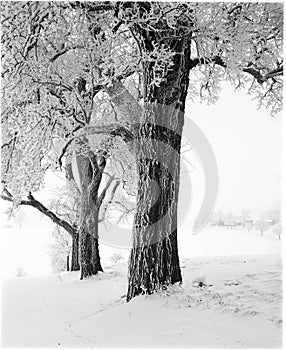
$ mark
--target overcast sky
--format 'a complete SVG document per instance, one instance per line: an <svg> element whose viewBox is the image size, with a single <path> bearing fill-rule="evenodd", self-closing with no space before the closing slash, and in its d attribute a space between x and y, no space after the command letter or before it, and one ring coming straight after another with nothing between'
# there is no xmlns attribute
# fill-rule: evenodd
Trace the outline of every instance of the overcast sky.
<svg viewBox="0 0 286 350"><path fill-rule="evenodd" d="M245 91L235 92L233 87L226 84L216 105L210 105L188 102L187 115L201 128L211 145L215 154L219 171L219 190L216 208L225 211L232 211L238 214L244 209L248 209L256 216L262 211L280 207L281 185L281 127L281 115L274 118L264 108L257 111L257 105Z"/></svg>

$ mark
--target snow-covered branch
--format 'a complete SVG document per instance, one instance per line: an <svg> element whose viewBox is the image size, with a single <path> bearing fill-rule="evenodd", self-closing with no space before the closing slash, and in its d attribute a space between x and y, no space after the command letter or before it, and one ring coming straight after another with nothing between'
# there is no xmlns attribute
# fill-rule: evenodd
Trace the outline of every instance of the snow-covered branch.
<svg viewBox="0 0 286 350"><path fill-rule="evenodd" d="M31 206L35 208L41 212L43 214L48 217L56 224L60 226L66 230L71 236L73 236L77 235L77 231L76 227L72 225L58 216L52 211L43 205L40 201L36 200L32 194L30 193L27 200L23 200L17 201L18 206L19 205L26 205ZM1 194L1 198L6 201L12 202L12 203L16 200L11 196Z"/></svg>

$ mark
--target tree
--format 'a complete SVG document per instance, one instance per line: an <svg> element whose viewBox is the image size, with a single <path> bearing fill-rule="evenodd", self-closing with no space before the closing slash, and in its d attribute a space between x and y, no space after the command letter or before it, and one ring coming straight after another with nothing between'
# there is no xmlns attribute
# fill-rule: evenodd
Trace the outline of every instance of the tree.
<svg viewBox="0 0 286 350"><path fill-rule="evenodd" d="M103 129L113 136L119 134L131 143L129 148L136 160L138 180L137 189L137 208L133 231L133 246L130 259L127 301L142 293L151 293L169 284L182 281L177 244L177 210L179 191L181 139L184 123L185 106L187 95L191 98L199 97L212 101L217 100L220 82L228 80L239 88L246 87L258 101L258 105L266 105L273 115L281 110L282 103L281 99L283 67L282 53L283 13L281 4L259 3L218 3L102 2L73 2L54 4L45 2L45 6L53 8L46 20L52 22L47 25L35 26L38 31L47 28L47 34L43 38L33 34L28 36L32 42L23 41L22 56L36 47L42 47L41 70L31 61L34 71L27 73L34 85L32 91L37 97L38 88L43 88L50 104L45 108L58 114L57 129L62 121L69 126L67 131L59 133L66 142L60 154L66 154L67 147L76 154L84 172L80 177L86 188L89 181L95 181L101 176L89 169L97 169L102 161L102 152L91 155L92 149L88 133L102 133ZM123 82L132 75L142 84L143 110L124 86ZM101 97L107 97L109 103L113 104L120 117L120 126L115 113L100 113L105 117L97 118L94 112L96 106L103 106ZM85 190L81 192L83 216L92 220L90 207L91 193ZM74 150L76 139L81 146L85 145L85 152ZM15 138L15 130L11 130L9 141L12 146ZM81 236L84 243L86 228L83 227ZM90 187L97 193L95 183L89 183ZM40 38L41 46L33 43ZM108 123L108 116L113 116L110 120L115 126ZM99 120L105 122L101 130ZM106 147L94 147L99 151ZM59 102L64 99L64 106Z"/></svg>
<svg viewBox="0 0 286 350"><path fill-rule="evenodd" d="M251 229L252 229L253 225L253 220L252 219L250 220L246 220L245 227L246 228L249 233Z"/></svg>
<svg viewBox="0 0 286 350"><path fill-rule="evenodd" d="M60 111L56 111L49 94L38 85L33 84L33 79L37 77L41 68L39 62L39 52L41 48L39 44L39 39L42 35L45 28L52 26L52 17L55 13L55 8L46 3L17 3L1 4L2 35L1 36L3 48L2 67L2 80L3 86L2 107L2 183L4 188L1 198L13 202L13 209L21 205L30 205L37 209L47 216L54 222L62 227L76 240L77 234L76 226L60 218L35 198L32 193L40 189L44 181L44 174L49 169L54 168L53 157L55 155L53 147L54 137L59 137L64 133L68 133L70 123L62 124L57 118ZM75 269L79 269L75 259ZM65 118L62 114L62 123Z"/></svg>
<svg viewBox="0 0 286 350"><path fill-rule="evenodd" d="M258 220L255 223L255 225L256 229L260 231L262 237L264 233L269 227L269 226L266 221L262 218Z"/></svg>
<svg viewBox="0 0 286 350"><path fill-rule="evenodd" d="M179 263L177 240L177 207L179 187L179 166L181 138L184 121L185 104L190 82L192 90L195 83L195 74L202 74L202 82L200 88L201 96L205 90L211 97L216 98L216 87L222 79L228 79L242 87L244 81L250 82L244 73L253 78L250 91L258 95L261 104L265 103L274 113L281 109L281 90L283 67L281 54L282 36L282 6L275 4L235 4L231 3L201 4L152 3L144 2L135 4L123 3L118 15L121 20L126 21L126 12L132 19L130 25L137 39L138 45L143 57L148 57L156 51L166 52L164 60L142 60L145 107L142 122L137 130L138 146L136 157L138 169L138 189L137 206L133 234L133 247L131 252L127 301L142 293L150 293L171 283L181 282L182 278ZM160 192L157 202L152 206L153 181L157 182ZM155 139L170 145L172 149L167 152L151 141ZM170 169L175 169L170 175ZM263 94L261 88L262 84L264 89Z"/></svg>
<svg viewBox="0 0 286 350"><path fill-rule="evenodd" d="M274 225L280 222L281 216L281 214L279 210L277 209L273 209L275 210L271 210L265 213L265 217L266 216L268 220L271 220L271 225Z"/></svg>
<svg viewBox="0 0 286 350"><path fill-rule="evenodd" d="M224 225L225 221L225 215L221 209L217 211L219 212L217 214L218 218L218 225L220 226Z"/></svg>
<svg viewBox="0 0 286 350"><path fill-rule="evenodd" d="M235 217L232 212L231 212L227 214L225 218L225 224L232 229L233 229L233 228L235 224Z"/></svg>
<svg viewBox="0 0 286 350"><path fill-rule="evenodd" d="M98 247L98 213L108 187L99 195L98 191L105 165L111 138L124 134L124 128L119 125L96 133L109 134L102 140L94 140L94 136L87 137L87 127L103 121L116 119L110 102L105 95L95 96L104 88L115 95L121 90L128 101L128 92L120 81L114 89L112 83L114 73L111 66L101 58L116 58L111 50L116 50L115 46L111 48L108 42L98 30L101 24L105 23L101 15L97 16L98 23L93 23L84 8L75 11L61 3L27 3L2 4L3 13L2 20L3 33L2 38L5 49L3 64L3 82L5 94L3 99L4 143L2 147L4 155L2 164L4 188L11 194L2 198L23 204L22 196L28 194L32 199L32 192L37 191L44 182L44 175L47 169L57 170L63 166L63 158L70 178L74 176L67 168L73 158L80 166L78 186L81 192L81 213L78 227L79 237L73 234L75 247L79 243L81 252L82 278L95 274L102 269L100 262ZM116 69L116 75L121 77L126 68L119 65ZM104 24L104 35L111 35L111 28ZM120 36L119 46L125 38ZM82 130L81 136L75 134ZM21 27L21 36L17 31ZM106 186L111 186L112 180ZM89 146L93 141L94 147ZM132 57L132 50L128 54ZM122 58L121 51L118 56Z"/></svg>
<svg viewBox="0 0 286 350"><path fill-rule="evenodd" d="M211 217L209 221L209 224L212 226L217 226L218 224L218 214L214 212Z"/></svg>
<svg viewBox="0 0 286 350"><path fill-rule="evenodd" d="M283 232L282 225L279 223L278 223L274 225L272 230L274 234L278 236L279 240L281 240L282 230Z"/></svg>
<svg viewBox="0 0 286 350"><path fill-rule="evenodd" d="M250 211L248 210L243 210L241 213L242 219L243 229L245 228L247 224L247 220L245 219L248 219L250 216Z"/></svg>

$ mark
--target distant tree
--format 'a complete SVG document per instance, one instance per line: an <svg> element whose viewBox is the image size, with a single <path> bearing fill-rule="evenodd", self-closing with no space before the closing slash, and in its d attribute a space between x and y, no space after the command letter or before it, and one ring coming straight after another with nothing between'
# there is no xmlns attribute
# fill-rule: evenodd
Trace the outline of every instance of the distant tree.
<svg viewBox="0 0 286 350"><path fill-rule="evenodd" d="M274 225L280 222L281 214L279 210L278 209L274 209L274 210L267 211L265 214L265 215L267 219L272 221L271 224Z"/></svg>
<svg viewBox="0 0 286 350"><path fill-rule="evenodd" d="M219 221L218 218L218 213L214 212L210 218L209 220L209 224L212 226L217 226Z"/></svg>
<svg viewBox="0 0 286 350"><path fill-rule="evenodd" d="M233 229L235 222L235 217L232 212L231 212L227 214L225 218L225 221L226 225L232 229Z"/></svg>
<svg viewBox="0 0 286 350"><path fill-rule="evenodd" d="M246 226L246 219L250 217L250 211L248 210L242 210L241 214L242 218L242 220L243 230Z"/></svg>
<svg viewBox="0 0 286 350"><path fill-rule="evenodd" d="M220 210L219 209L217 213L218 225L220 226L224 224L225 216L225 215L221 209Z"/></svg>
<svg viewBox="0 0 286 350"><path fill-rule="evenodd" d="M282 225L283 224L278 223L274 225L272 231L272 232L278 236L279 240L281 240L282 230L283 232Z"/></svg>
<svg viewBox="0 0 286 350"><path fill-rule="evenodd" d="M22 266L19 266L17 269L16 276L18 277L22 277L26 276L26 273Z"/></svg>
<svg viewBox="0 0 286 350"><path fill-rule="evenodd" d="M263 217L263 216L258 220L257 220L255 224L255 228L260 231L261 235L262 237L264 233L269 227L269 226Z"/></svg>
<svg viewBox="0 0 286 350"><path fill-rule="evenodd" d="M246 228L248 232L252 229L253 225L253 221L246 221L245 225L245 229Z"/></svg>

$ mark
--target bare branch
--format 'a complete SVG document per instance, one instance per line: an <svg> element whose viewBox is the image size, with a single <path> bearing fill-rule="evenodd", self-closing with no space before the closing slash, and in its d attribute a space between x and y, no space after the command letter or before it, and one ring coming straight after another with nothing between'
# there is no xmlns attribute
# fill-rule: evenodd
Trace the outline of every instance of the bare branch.
<svg viewBox="0 0 286 350"><path fill-rule="evenodd" d="M265 75L261 74L260 70L253 67L251 67L253 63L249 63L246 68L242 68L242 71L251 75L256 79L259 84L261 84L268 80L268 79L279 76L283 76L283 66L277 68L270 71L266 74ZM207 64L214 63L224 68L227 68L227 64L223 61L221 57L217 56L212 57L208 58L205 57L193 59L190 61L191 69L197 66Z"/></svg>
<svg viewBox="0 0 286 350"><path fill-rule="evenodd" d="M53 62L61 56L68 52L72 50L79 49L83 49L84 47L85 46L73 45L75 46L67 47L57 52L54 56L50 58L50 62Z"/></svg>
<svg viewBox="0 0 286 350"><path fill-rule="evenodd" d="M60 168L62 167L62 159L66 152L69 146L75 138L76 137L73 137L69 140L68 140L62 150L58 161Z"/></svg>
<svg viewBox="0 0 286 350"><path fill-rule="evenodd" d="M98 2L98 5L96 2L80 1L71 1L73 2L65 3L61 3L61 6L64 8L70 7L74 9L81 8L81 9L85 9L88 13L93 12L94 12L98 13L103 11L114 10L116 5L116 2Z"/></svg>
<svg viewBox="0 0 286 350"><path fill-rule="evenodd" d="M70 86L66 84L59 83L51 81L46 81L34 80L35 83L42 85L49 85L61 87L71 92L73 91L73 88Z"/></svg>
<svg viewBox="0 0 286 350"><path fill-rule="evenodd" d="M61 169L62 165L62 159L69 146L75 138L76 137L73 137L67 141L61 152L61 154L58 161ZM73 134L77 131L83 127L80 125L79 125L69 134Z"/></svg>
<svg viewBox="0 0 286 350"><path fill-rule="evenodd" d="M264 78L265 80L279 76L283 76L283 67L284 66L280 67L271 71L264 76Z"/></svg>
<svg viewBox="0 0 286 350"><path fill-rule="evenodd" d="M12 198L12 194L11 194L6 187L5 189L4 187L3 192L5 192L8 197Z"/></svg>
<svg viewBox="0 0 286 350"><path fill-rule="evenodd" d="M3 148L8 147L14 142L15 142L16 136L17 136L17 132L15 132L14 135L14 137L10 139L11 140L1 145L1 149L5 149Z"/></svg>
<svg viewBox="0 0 286 350"><path fill-rule="evenodd" d="M19 204L20 205L26 205L31 206L37 209L42 213L48 217L55 223L63 228L73 237L77 235L76 228L70 224L66 221L60 218L54 213L43 205L42 203L35 199L31 193L28 196L28 200L21 200ZM12 196L8 196L2 195L1 196L2 199L10 202L14 202L14 200Z"/></svg>

